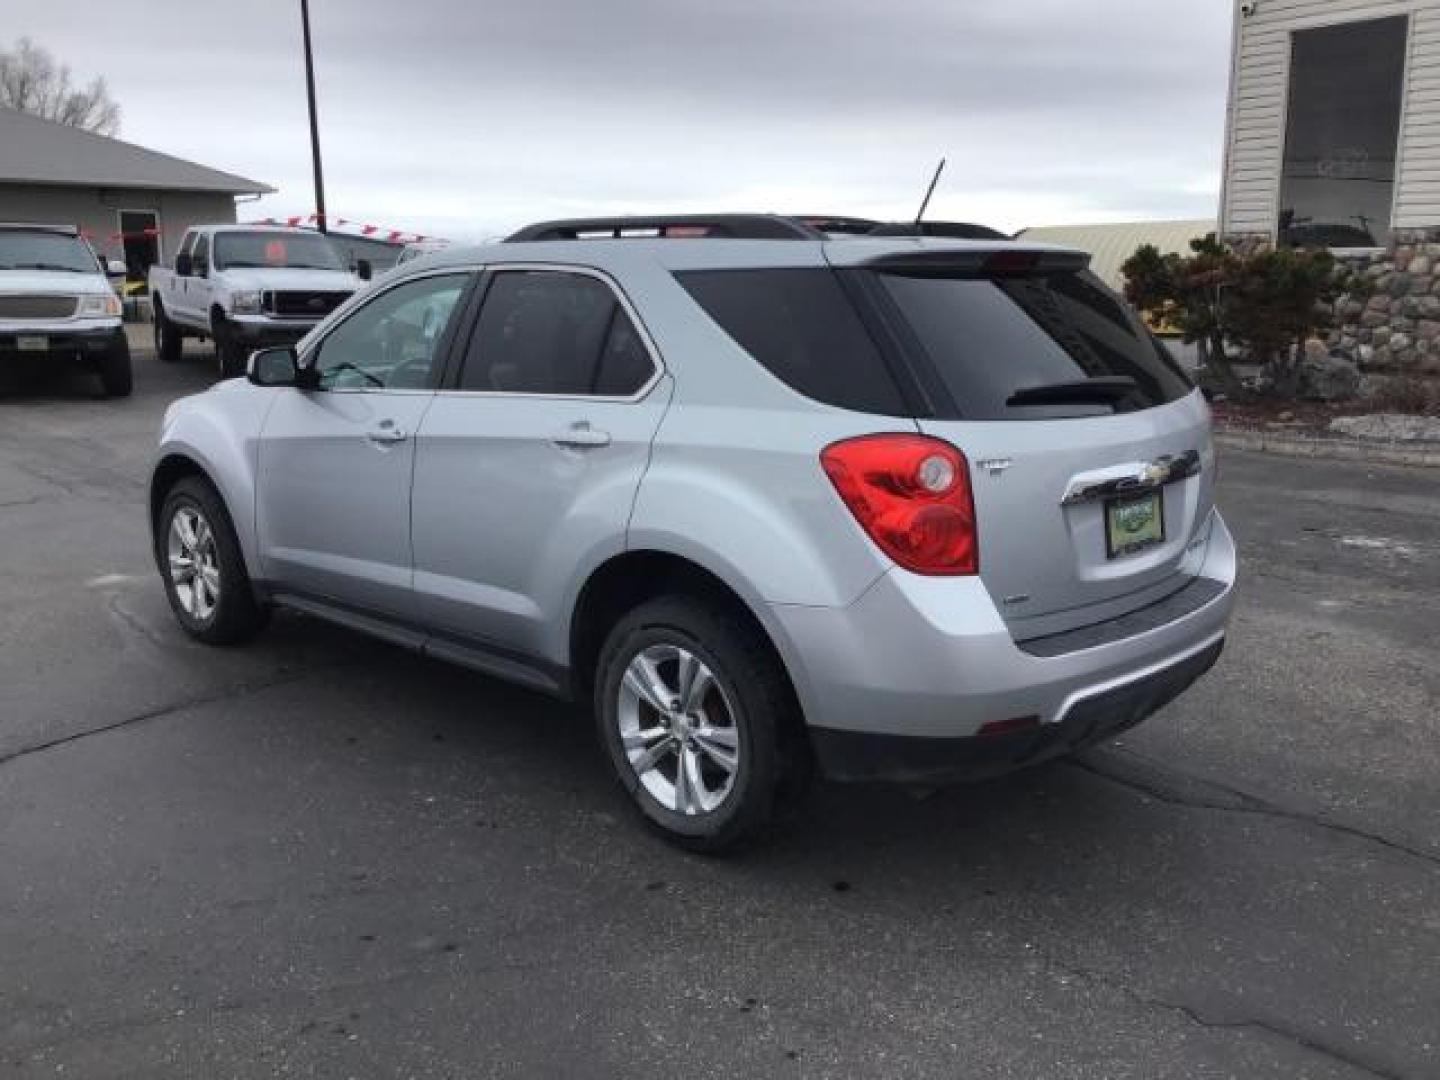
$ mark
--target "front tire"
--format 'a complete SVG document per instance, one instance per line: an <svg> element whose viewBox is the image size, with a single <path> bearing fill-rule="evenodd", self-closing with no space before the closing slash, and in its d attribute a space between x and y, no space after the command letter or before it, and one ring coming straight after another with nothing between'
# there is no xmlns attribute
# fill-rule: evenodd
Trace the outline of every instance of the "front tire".
<svg viewBox="0 0 1440 1080"><path fill-rule="evenodd" d="M218 312L212 316L212 336L218 361L220 379L231 379L245 374L247 355L238 331Z"/></svg>
<svg viewBox="0 0 1440 1080"><path fill-rule="evenodd" d="M130 396L133 389L133 376L131 356L127 340L121 335L99 361L98 370L104 395L109 398Z"/></svg>
<svg viewBox="0 0 1440 1080"><path fill-rule="evenodd" d="M161 302L155 297L152 307L152 316L155 350L160 360L165 363L175 363L181 361L183 350L183 336L180 328L165 315Z"/></svg>
<svg viewBox="0 0 1440 1080"><path fill-rule="evenodd" d="M650 601L624 616L612 630L599 656L595 709L601 739L619 781L645 819L672 842L692 850L717 852L751 838L770 821L782 780L781 737L793 719L793 698L779 661L758 631L726 610L687 597L673 596Z"/></svg>
<svg viewBox="0 0 1440 1080"><path fill-rule="evenodd" d="M265 623L266 611L256 600L231 519L217 491L198 476L179 479L165 497L156 531L157 556L170 605L180 625L190 637L210 645L234 645L253 636Z"/></svg>

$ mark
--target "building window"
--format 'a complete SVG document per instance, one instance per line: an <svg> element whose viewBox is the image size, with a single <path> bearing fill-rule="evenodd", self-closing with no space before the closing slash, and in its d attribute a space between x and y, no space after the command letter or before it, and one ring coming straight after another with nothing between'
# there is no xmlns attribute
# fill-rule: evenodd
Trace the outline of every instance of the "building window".
<svg viewBox="0 0 1440 1080"><path fill-rule="evenodd" d="M1287 245L1341 248L1380 247L1389 241L1409 18L1399 16L1304 30L1293 33L1287 122L1279 221L1279 241Z"/></svg>

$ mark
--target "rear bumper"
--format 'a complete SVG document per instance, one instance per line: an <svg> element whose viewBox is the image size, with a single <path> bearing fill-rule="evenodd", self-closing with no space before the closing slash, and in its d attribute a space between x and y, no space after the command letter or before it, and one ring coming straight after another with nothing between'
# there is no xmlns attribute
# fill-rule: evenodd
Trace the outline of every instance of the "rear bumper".
<svg viewBox="0 0 1440 1080"><path fill-rule="evenodd" d="M40 324L19 326L13 323L0 323L0 358L7 362L21 360L83 360L89 358L97 359L124 344L125 340L123 328L119 319L82 323L58 323L52 326ZM44 338L46 342L45 350L20 349L21 338L29 339Z"/></svg>
<svg viewBox="0 0 1440 1080"><path fill-rule="evenodd" d="M1236 562L1233 540L1217 512L1205 540L1186 562L1197 586L1187 603L1169 599L1107 623L1047 639L1017 644L979 579L926 578L893 570L848 608L774 606L789 664L823 770L834 778L934 781L987 775L1062 753L1137 722L1181 691L1218 658L1233 601ZM1015 735L978 736L983 724L1037 717L1039 726Z"/></svg>
<svg viewBox="0 0 1440 1080"><path fill-rule="evenodd" d="M1059 720L1021 731L954 738L935 738L842 731L817 727L811 728L811 740L821 771L833 780L926 783L950 783L977 780L1004 773L1085 748L1136 725L1183 692L1218 660L1225 641L1219 639L1159 670L1075 702Z"/></svg>

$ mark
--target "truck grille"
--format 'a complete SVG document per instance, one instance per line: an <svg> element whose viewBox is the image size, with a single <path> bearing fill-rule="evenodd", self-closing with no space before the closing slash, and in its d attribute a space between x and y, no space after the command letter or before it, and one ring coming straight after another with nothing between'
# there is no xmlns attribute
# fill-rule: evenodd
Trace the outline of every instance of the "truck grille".
<svg viewBox="0 0 1440 1080"><path fill-rule="evenodd" d="M11 319L45 319L70 318L75 314L78 297L59 295L0 295L0 318Z"/></svg>
<svg viewBox="0 0 1440 1080"><path fill-rule="evenodd" d="M318 319L330 313L352 294L347 291L276 291L263 292L262 302L265 312L279 316Z"/></svg>

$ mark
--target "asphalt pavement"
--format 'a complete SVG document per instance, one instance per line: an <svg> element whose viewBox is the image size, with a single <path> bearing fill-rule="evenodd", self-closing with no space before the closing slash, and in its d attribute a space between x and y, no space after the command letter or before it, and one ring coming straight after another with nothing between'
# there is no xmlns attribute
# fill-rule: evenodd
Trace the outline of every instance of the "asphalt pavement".
<svg viewBox="0 0 1440 1080"><path fill-rule="evenodd" d="M190 643L173 623L149 556L144 507L147 457L165 404L212 381L213 366L201 349L173 368L139 352L135 397L104 402L86 379L0 384L0 1077L630 1077L1325 1078L1440 1077L1440 472L1223 453L1219 497L1243 552L1240 602L1225 657L1190 693L1114 744L1015 777L936 793L823 785L768 842L730 859L684 855L642 830L609 778L584 714L549 700L298 616L280 615L252 646L220 651Z"/></svg>

